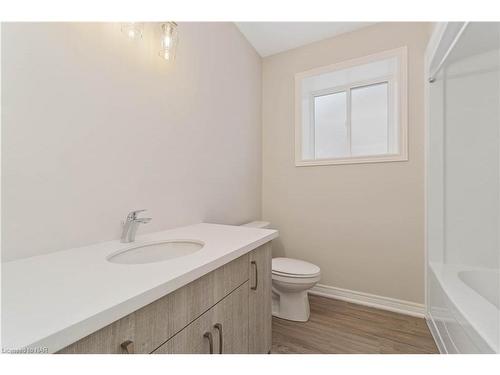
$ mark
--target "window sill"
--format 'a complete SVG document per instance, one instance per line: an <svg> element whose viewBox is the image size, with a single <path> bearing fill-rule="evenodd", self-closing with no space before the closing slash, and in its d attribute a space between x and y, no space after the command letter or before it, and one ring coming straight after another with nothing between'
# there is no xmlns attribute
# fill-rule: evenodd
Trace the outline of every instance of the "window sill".
<svg viewBox="0 0 500 375"><path fill-rule="evenodd" d="M295 167L312 166L339 165L354 164L379 163L391 162L408 161L408 155L397 154L395 155L388 155L370 156L354 157L346 158L328 159L306 160L295 160Z"/></svg>

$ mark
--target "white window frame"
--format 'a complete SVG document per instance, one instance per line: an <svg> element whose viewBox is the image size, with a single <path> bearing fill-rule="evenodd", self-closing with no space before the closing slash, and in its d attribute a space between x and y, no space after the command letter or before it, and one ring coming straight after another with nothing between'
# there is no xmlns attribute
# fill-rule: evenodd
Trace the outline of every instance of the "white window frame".
<svg viewBox="0 0 500 375"><path fill-rule="evenodd" d="M408 161L408 119L407 86L407 46L395 49L314 69L296 74L295 79L295 166L309 166L365 163ZM334 87L309 93L309 113L310 117L309 124L311 134L314 134L314 98L319 96L333 94L346 91L346 119L348 127L349 152L351 148L351 90L356 88L369 86L384 83L388 84L389 99L395 97L397 101L397 119L393 115L393 111L388 110L388 116L389 125L396 124L398 139L398 152L391 154L351 156L336 158L304 160L302 154L302 134L303 130L302 117L302 92L301 83L303 79L310 77L370 63L394 57L398 58L398 71L393 75L380 77L368 80L350 83L346 85ZM315 140L311 135L310 140L313 151L315 147ZM392 105L388 102L389 109Z"/></svg>

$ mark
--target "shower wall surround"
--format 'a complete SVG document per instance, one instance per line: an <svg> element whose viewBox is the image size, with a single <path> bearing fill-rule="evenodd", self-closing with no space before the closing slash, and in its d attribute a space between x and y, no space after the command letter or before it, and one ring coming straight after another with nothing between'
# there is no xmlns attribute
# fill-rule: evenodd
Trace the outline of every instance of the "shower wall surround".
<svg viewBox="0 0 500 375"><path fill-rule="evenodd" d="M500 249L499 244L500 212L499 207L500 129L500 23L449 23L437 25L428 54L428 75L431 82L428 89L429 111L427 147L428 151L427 178L427 299L429 323L442 352L457 353L476 353L499 352Z"/></svg>

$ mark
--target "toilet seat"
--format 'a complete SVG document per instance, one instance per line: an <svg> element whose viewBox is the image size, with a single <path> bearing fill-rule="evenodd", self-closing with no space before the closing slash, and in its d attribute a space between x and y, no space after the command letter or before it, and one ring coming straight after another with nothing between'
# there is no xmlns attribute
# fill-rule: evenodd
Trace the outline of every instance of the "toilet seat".
<svg viewBox="0 0 500 375"><path fill-rule="evenodd" d="M272 261L272 298L273 304L272 311L272 315L276 317L293 321L305 322L309 319L310 313L310 309L308 297L308 291L316 285L320 280L320 268L313 264L300 260L288 258L274 258Z"/></svg>
<svg viewBox="0 0 500 375"><path fill-rule="evenodd" d="M289 258L278 257L272 259L272 274L278 276L282 277L295 278L314 278L320 275L320 268L313 264L300 260Z"/></svg>
<svg viewBox="0 0 500 375"><path fill-rule="evenodd" d="M311 284L311 287L315 284L320 280L320 276L319 274L314 276L302 276L300 277L288 275L282 275L274 273L273 272L272 277L273 282L278 282L290 284L294 284L298 285L300 284L304 285Z"/></svg>
<svg viewBox="0 0 500 375"><path fill-rule="evenodd" d="M316 285L320 280L320 268L313 264L301 260L279 257L272 259L272 315L279 318L300 322L305 322L309 319L310 313L310 309L308 297L308 291ZM269 228L270 222L255 221L244 225L245 227L262 228Z"/></svg>

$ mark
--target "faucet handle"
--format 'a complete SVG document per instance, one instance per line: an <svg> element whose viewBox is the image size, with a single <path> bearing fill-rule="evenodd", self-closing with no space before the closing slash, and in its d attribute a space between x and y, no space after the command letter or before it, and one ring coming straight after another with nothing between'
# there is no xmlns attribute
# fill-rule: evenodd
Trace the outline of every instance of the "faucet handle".
<svg viewBox="0 0 500 375"><path fill-rule="evenodd" d="M148 210L144 209L141 209L139 210L131 211L127 216L127 220L135 220L137 218L137 214Z"/></svg>

